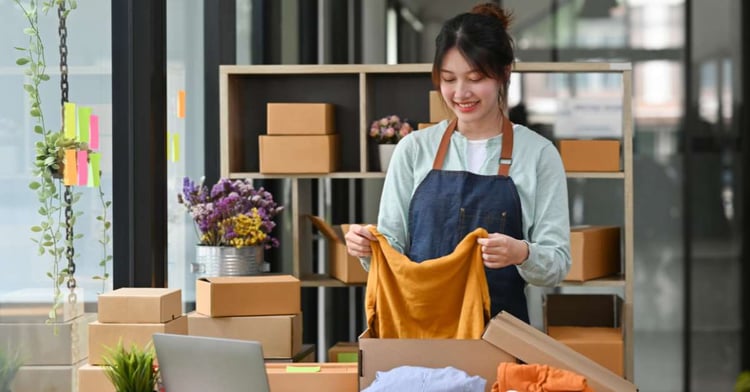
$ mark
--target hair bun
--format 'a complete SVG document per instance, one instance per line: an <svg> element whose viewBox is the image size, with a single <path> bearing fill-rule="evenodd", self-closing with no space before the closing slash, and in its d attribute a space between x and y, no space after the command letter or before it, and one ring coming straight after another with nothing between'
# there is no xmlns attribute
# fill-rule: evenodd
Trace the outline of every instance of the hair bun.
<svg viewBox="0 0 750 392"><path fill-rule="evenodd" d="M475 14L483 15L493 17L499 19L504 29L508 29L512 21L513 17L511 12L505 10L494 3L485 3L476 5L471 9L470 13Z"/></svg>

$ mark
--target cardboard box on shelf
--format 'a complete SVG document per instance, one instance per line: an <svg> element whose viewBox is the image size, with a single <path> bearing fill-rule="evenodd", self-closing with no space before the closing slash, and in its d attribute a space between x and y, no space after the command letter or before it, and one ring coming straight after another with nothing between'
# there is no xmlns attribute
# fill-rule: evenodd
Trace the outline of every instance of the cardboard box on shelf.
<svg viewBox="0 0 750 392"><path fill-rule="evenodd" d="M620 228L616 226L580 226L571 228L570 239L570 245L572 262L570 270L565 280L570 281L584 281L613 275L620 272L621 257L620 246Z"/></svg>
<svg viewBox="0 0 750 392"><path fill-rule="evenodd" d="M290 358L265 358L264 363L303 363L316 362L315 357L316 353L314 344L302 344L300 351L295 354Z"/></svg>
<svg viewBox="0 0 750 392"><path fill-rule="evenodd" d="M329 258L329 268L331 276L345 283L358 284L366 283L368 274L362 266L358 258L348 254L344 238L344 234L349 230L349 224L345 224L332 226L325 222L322 218L311 215L307 215L313 224L328 240Z"/></svg>
<svg viewBox="0 0 750 392"><path fill-rule="evenodd" d="M334 105L329 103L267 103L267 128L266 130L268 135L322 135L335 133Z"/></svg>
<svg viewBox="0 0 750 392"><path fill-rule="evenodd" d="M359 354L359 346L357 342L339 342L329 348L328 353L328 362L358 362Z"/></svg>
<svg viewBox="0 0 750 392"><path fill-rule="evenodd" d="M548 294L545 299L545 324L548 335L605 367L620 376L624 376L624 341L621 327L622 307L622 301L619 296L610 294L602 295L566 294Z"/></svg>
<svg viewBox="0 0 750 392"><path fill-rule="evenodd" d="M60 323L47 323L43 321L31 323L0 323L0 347L9 352L17 352L23 360L24 365L32 366L41 365L70 365L75 364L86 358L86 354L88 350L88 324L96 319L96 314L88 313L74 319Z"/></svg>
<svg viewBox="0 0 750 392"><path fill-rule="evenodd" d="M429 93L429 99L430 123L436 123L446 119L448 120L453 119L455 115L445 104L441 96L439 91L431 90Z"/></svg>
<svg viewBox="0 0 750 392"><path fill-rule="evenodd" d="M98 366L87 364L85 364L78 369L78 392L116 392L114 387L110 380L107 377L105 373L106 366Z"/></svg>
<svg viewBox="0 0 750 392"><path fill-rule="evenodd" d="M104 323L164 323L180 317L182 313L181 289L157 288L121 288L116 290L101 294L98 298L98 321Z"/></svg>
<svg viewBox="0 0 750 392"><path fill-rule="evenodd" d="M558 143L560 153L565 170L569 172L616 172L620 171L620 140L560 140Z"/></svg>
<svg viewBox="0 0 750 392"><path fill-rule="evenodd" d="M299 136L287 135L283 136L275 135L259 135L259 144L260 172L280 174L331 173L339 169L339 140L337 134L330 135L313 135Z"/></svg>
<svg viewBox="0 0 750 392"><path fill-rule="evenodd" d="M497 377L497 368L501 362L516 362L517 359L529 364L544 364L577 373L586 377L589 386L598 392L634 392L638 390L633 384L533 327L505 312L501 312L490 321L481 339L471 340L436 339L378 339L370 336L370 331L366 330L360 337L360 389L364 389L372 383L377 371L385 371L400 366L407 365L433 367L453 366L466 372L470 375L479 375L487 380L486 390L490 391Z"/></svg>
<svg viewBox="0 0 750 392"><path fill-rule="evenodd" d="M266 367L269 381L270 390L276 392L294 392L302 390L337 392L349 392L357 390L358 382L358 369L356 364L342 363L313 363L302 365L295 365L291 366L286 364L267 363Z"/></svg>
<svg viewBox="0 0 750 392"><path fill-rule="evenodd" d="M217 277L200 278L196 282L196 311L204 315L216 317L233 316L253 316L297 314L301 312L300 298L301 294L301 285L298 279L290 275L259 275L255 276Z"/></svg>
<svg viewBox="0 0 750 392"><path fill-rule="evenodd" d="M187 314L188 320L188 335L259 341L263 345L264 358L290 358L297 354L302 348L302 314L288 315L260 316L225 317L210 317L194 312Z"/></svg>
<svg viewBox="0 0 750 392"><path fill-rule="evenodd" d="M154 333L188 334L188 323L186 315L166 323L134 324L112 323L101 323L96 321L89 324L89 332L88 363L94 365L104 365L103 357L108 353L108 348L114 348L121 340L124 347L128 348L134 344L142 348L152 341L152 337Z"/></svg>

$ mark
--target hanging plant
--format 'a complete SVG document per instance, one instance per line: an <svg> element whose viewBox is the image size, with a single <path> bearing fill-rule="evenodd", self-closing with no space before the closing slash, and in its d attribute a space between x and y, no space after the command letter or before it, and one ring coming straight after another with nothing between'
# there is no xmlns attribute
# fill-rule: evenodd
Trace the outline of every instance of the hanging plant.
<svg viewBox="0 0 750 392"><path fill-rule="evenodd" d="M42 83L50 80L47 70L44 44L41 37L39 17L48 13L50 9L57 8L60 58L61 107L68 102L67 32L66 21L70 11L77 7L76 0L27 1L15 0L29 22L24 32L28 37L28 46L15 48L24 54L16 60L16 64L23 67L27 80L22 87L28 96L30 105L29 114L33 121L33 131L39 138L35 145L36 152L33 170L34 178L28 186L35 192L40 205L38 212L41 216L39 224L32 226L31 230L35 235L32 239L37 246L38 255L51 257L51 266L47 274L53 285L53 306L49 313L49 321L56 322L57 312L63 301L63 284L70 290L68 301L73 302L77 300L74 289L78 286L75 279L75 262L74 241L81 238L83 234L74 234L73 230L77 219L82 215L82 211L74 211L74 205L80 200L82 192L73 192L73 187L62 182L66 150L85 151L90 154L88 143L79 141L74 137L66 137L62 129L53 131L47 127L43 110L40 89ZM107 200L100 184L99 197L103 212L95 218L101 223L101 237L99 241L103 250L100 263L103 273L93 278L102 280L102 291L109 276L106 265L113 259L108 250L111 226L107 213L112 201Z"/></svg>

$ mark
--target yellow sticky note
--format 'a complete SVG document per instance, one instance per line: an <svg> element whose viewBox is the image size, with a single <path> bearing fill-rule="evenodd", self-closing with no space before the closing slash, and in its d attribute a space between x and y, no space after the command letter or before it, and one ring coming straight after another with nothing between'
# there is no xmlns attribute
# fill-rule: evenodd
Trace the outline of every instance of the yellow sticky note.
<svg viewBox="0 0 750 392"><path fill-rule="evenodd" d="M177 117L180 118L185 118L185 90L179 90L178 92L177 107Z"/></svg>
<svg viewBox="0 0 750 392"><path fill-rule="evenodd" d="M93 182L92 180L92 186L98 187L100 183L100 167L101 153L97 152L92 152L89 156L91 170Z"/></svg>
<svg viewBox="0 0 750 392"><path fill-rule="evenodd" d="M64 137L67 139L74 139L76 136L77 127L76 126L76 106L74 103L66 102L64 105Z"/></svg>
<svg viewBox="0 0 750 392"><path fill-rule="evenodd" d="M167 131L166 134L166 154L167 160L171 161L172 159L172 133L171 133Z"/></svg>
<svg viewBox="0 0 750 392"><path fill-rule="evenodd" d="M289 373L316 373L320 372L321 368L320 366L287 366L286 368L286 372Z"/></svg>
<svg viewBox="0 0 750 392"><path fill-rule="evenodd" d="M180 153L180 138L179 133L174 133L172 139L172 160L173 162L177 162L179 161Z"/></svg>
<svg viewBox="0 0 750 392"><path fill-rule="evenodd" d="M76 164L77 158L76 149L69 149L65 150L64 161L64 169L63 173L64 185L69 186L77 185L77 169Z"/></svg>
<svg viewBox="0 0 750 392"><path fill-rule="evenodd" d="M77 134L79 142L90 142L90 119L92 111L92 107L78 107L78 130Z"/></svg>

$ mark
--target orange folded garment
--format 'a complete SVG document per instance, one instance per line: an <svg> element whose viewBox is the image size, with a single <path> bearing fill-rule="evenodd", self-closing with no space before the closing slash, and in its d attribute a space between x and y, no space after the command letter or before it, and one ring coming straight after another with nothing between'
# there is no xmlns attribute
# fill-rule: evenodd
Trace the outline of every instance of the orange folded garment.
<svg viewBox="0 0 750 392"><path fill-rule="evenodd" d="M504 362L498 366L497 379L492 388L492 392L505 392L509 390L516 390L520 392L594 392L591 388L587 386L586 378L573 372L552 367L547 365L533 364L526 365Z"/></svg>
<svg viewBox="0 0 750 392"><path fill-rule="evenodd" d="M490 298L480 248L476 239L487 237L487 231L480 228L468 234L457 246L451 254L438 258L416 263L390 246L386 238L371 226L371 231L378 240L372 243L372 255L365 298L367 323L373 337L386 338L423 338L480 339L490 315Z"/></svg>

